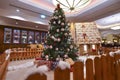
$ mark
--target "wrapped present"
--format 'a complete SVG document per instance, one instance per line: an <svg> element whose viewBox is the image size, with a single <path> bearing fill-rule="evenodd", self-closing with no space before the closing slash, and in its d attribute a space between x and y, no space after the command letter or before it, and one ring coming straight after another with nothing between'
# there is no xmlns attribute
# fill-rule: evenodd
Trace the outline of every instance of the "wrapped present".
<svg viewBox="0 0 120 80"><path fill-rule="evenodd" d="M69 63L71 65L75 64L74 63L74 62L71 58L68 58L64 60Z"/></svg>
<svg viewBox="0 0 120 80"><path fill-rule="evenodd" d="M35 58L35 60L42 60L42 58Z"/></svg>
<svg viewBox="0 0 120 80"><path fill-rule="evenodd" d="M39 60L35 60L34 63L36 66L39 62Z"/></svg>

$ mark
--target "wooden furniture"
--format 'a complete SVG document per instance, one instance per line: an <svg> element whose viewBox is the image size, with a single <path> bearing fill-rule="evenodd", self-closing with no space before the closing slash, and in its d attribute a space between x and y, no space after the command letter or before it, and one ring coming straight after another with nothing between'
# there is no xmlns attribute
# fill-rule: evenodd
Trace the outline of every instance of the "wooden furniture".
<svg viewBox="0 0 120 80"><path fill-rule="evenodd" d="M29 41L28 38L29 36L28 37L29 32L30 31L34 32L35 36L34 34L33 43L34 44L39 44L44 42L47 34L47 29L46 31L40 30L31 29L23 28L19 28L14 26L0 25L0 53L3 53L6 49L19 48L25 48L29 45ZM19 30L20 31L20 35L16 36L16 39L19 41L17 42L13 42L15 41L14 30ZM10 29L10 31L7 30L7 32L6 31L5 29ZM7 34L5 33L10 32L10 34L9 34L5 35ZM42 27L45 25L40 26ZM18 37L20 38L17 38Z"/></svg>
<svg viewBox="0 0 120 80"><path fill-rule="evenodd" d="M43 52L43 48L33 48L35 49L27 48L13 48L11 53L10 56L10 60L12 61L19 60L28 59L40 57L42 52Z"/></svg>

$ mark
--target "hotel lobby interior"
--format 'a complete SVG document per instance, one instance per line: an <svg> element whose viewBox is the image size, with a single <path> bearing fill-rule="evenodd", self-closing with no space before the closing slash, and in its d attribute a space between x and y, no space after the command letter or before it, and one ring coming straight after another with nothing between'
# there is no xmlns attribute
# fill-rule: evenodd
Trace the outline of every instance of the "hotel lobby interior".
<svg viewBox="0 0 120 80"><path fill-rule="evenodd" d="M0 80L120 80L120 0L0 0L0 58Z"/></svg>

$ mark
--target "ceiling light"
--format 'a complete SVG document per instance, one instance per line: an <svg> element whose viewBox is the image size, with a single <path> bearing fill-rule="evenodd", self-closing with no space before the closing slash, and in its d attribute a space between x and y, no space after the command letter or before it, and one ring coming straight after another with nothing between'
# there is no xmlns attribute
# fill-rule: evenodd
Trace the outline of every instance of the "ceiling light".
<svg viewBox="0 0 120 80"><path fill-rule="evenodd" d="M24 21L26 20L22 17L18 16L7 16L7 17L20 20L24 20Z"/></svg>
<svg viewBox="0 0 120 80"><path fill-rule="evenodd" d="M17 24L18 24L18 22L14 23Z"/></svg>
<svg viewBox="0 0 120 80"><path fill-rule="evenodd" d="M54 5L57 6L55 5L60 4L61 8L62 8L66 11L73 12L78 11L82 8L87 6L88 5L93 1L91 0L52 0Z"/></svg>
<svg viewBox="0 0 120 80"><path fill-rule="evenodd" d="M40 15L40 17L44 19L45 18L47 17L44 15Z"/></svg>
<svg viewBox="0 0 120 80"><path fill-rule="evenodd" d="M107 26L113 24L120 23L120 13L115 14L110 16L105 17L95 21L98 25L103 26Z"/></svg>
<svg viewBox="0 0 120 80"><path fill-rule="evenodd" d="M34 26L37 28L38 28L38 26Z"/></svg>
<svg viewBox="0 0 120 80"><path fill-rule="evenodd" d="M42 24L46 24L40 21L34 21L35 23Z"/></svg>
<svg viewBox="0 0 120 80"><path fill-rule="evenodd" d="M116 30L120 29L120 26L114 26L116 27L111 27L111 29Z"/></svg>
<svg viewBox="0 0 120 80"><path fill-rule="evenodd" d="M20 10L18 9L15 11L20 12Z"/></svg>

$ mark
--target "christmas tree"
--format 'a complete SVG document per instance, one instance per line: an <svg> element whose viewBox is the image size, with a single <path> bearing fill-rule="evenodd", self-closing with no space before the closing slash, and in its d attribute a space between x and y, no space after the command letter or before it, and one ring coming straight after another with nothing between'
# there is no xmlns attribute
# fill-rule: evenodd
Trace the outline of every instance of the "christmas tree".
<svg viewBox="0 0 120 80"><path fill-rule="evenodd" d="M54 11L52 18L49 23L50 27L49 32L48 30L48 35L45 42L46 48L44 50L44 55L47 56L48 59L51 60L55 60L59 58L62 58L63 60L64 56L67 56L73 59L74 60L76 60L77 55L76 54L78 50L77 49L76 45L74 43L73 39L71 38L71 34L69 30L70 29L70 25L66 20L66 18L64 12L62 8L61 9L59 4L58 4L56 9Z"/></svg>

